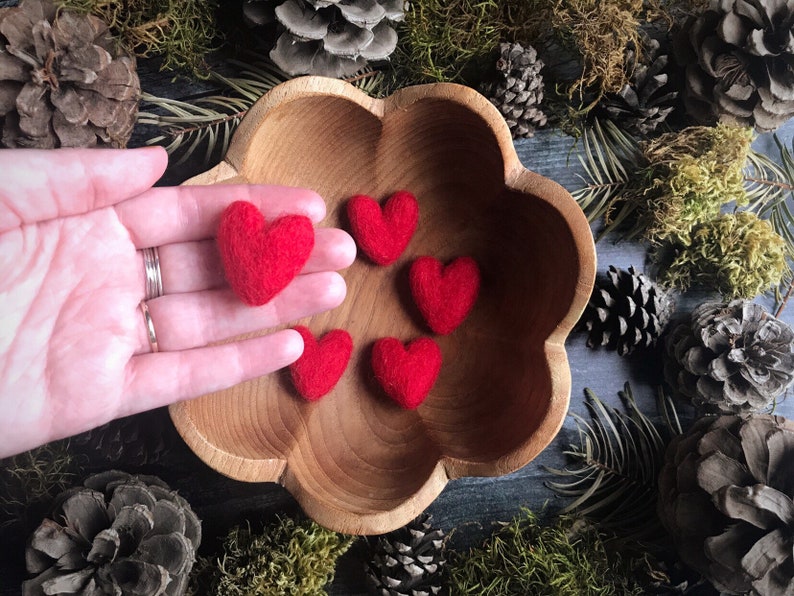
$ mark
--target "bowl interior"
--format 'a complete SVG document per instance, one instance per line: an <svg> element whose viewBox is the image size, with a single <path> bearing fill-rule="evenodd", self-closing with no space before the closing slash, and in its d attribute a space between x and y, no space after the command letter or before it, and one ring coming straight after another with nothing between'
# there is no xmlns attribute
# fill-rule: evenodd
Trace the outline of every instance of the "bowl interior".
<svg viewBox="0 0 794 596"><path fill-rule="evenodd" d="M418 230L400 261L386 268L373 265L362 254L344 274L349 291L341 307L303 322L317 335L339 327L351 332L355 348L348 370L332 393L312 404L296 396L286 371L184 404L185 412L206 443L239 461L271 462L270 466L221 470L244 480L276 480L342 511L367 513L390 510L417 494L440 463L446 473L502 474L527 462L511 460L511 454L530 443L551 409L553 374L546 341L570 310L580 264L569 223L545 199L505 187L505 162L492 128L478 113L452 101L430 97L411 104L407 110L397 104L378 117L355 102L340 97L322 96L295 99L271 109L248 141L248 150L236 166L244 181L308 187L318 191L329 205L324 225L349 229L344 203L355 194L367 194L381 201L400 188L414 192L421 206ZM434 336L424 325L410 295L407 272L411 262L423 254L447 260L466 255L476 259L482 272L481 294L469 318L448 337ZM425 402L415 411L404 411L383 394L372 377L369 361L373 341L392 335L407 341L423 335L435 338L445 359L439 379Z"/></svg>

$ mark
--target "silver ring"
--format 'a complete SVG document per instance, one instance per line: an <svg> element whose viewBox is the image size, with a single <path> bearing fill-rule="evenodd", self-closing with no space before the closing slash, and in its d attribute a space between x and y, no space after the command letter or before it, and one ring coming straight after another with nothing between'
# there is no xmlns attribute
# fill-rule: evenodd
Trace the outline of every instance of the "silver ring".
<svg viewBox="0 0 794 596"><path fill-rule="evenodd" d="M153 353L159 352L159 346L152 318L146 301L141 301L140 306L141 311L142 311L146 328L148 340Z"/></svg>
<svg viewBox="0 0 794 596"><path fill-rule="evenodd" d="M149 300L163 296L163 287L158 248L156 247L150 247L142 250L144 264L145 278L145 300Z"/></svg>

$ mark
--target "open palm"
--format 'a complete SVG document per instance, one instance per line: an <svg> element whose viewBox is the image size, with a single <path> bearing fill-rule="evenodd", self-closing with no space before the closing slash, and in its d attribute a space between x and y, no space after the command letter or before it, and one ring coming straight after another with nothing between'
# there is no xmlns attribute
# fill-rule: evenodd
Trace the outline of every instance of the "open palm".
<svg viewBox="0 0 794 596"><path fill-rule="evenodd" d="M354 242L343 230L318 227L314 252L302 273L267 306L248 308L226 287L213 237L223 208L236 199L255 203L268 218L287 213L302 213L318 223L326 215L323 201L312 191L266 186L234 186L150 188L167 165L162 149L121 150L0 151L0 457L95 427L112 419L224 388L285 366L301 355L303 344L298 332L285 330L247 340L207 346L227 338L272 327L337 306L345 297L345 282L334 270L348 266L356 256ZM161 352L152 354L139 305L145 289L141 249L158 245L165 295L148 301Z"/></svg>

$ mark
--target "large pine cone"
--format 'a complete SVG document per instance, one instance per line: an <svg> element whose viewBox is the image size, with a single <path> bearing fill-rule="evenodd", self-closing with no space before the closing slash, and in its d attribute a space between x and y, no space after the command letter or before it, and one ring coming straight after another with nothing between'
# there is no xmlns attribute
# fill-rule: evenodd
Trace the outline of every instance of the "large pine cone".
<svg viewBox="0 0 794 596"><path fill-rule="evenodd" d="M729 303L707 302L694 309L688 322L680 324L667 336L666 345L665 378L672 388L695 405L714 412L739 413L763 409L784 392L794 379L794 331L759 305L746 301L736 300Z"/></svg>
<svg viewBox="0 0 794 596"><path fill-rule="evenodd" d="M794 458L794 422L778 416L756 415L746 419L736 416L706 417L698 420L688 432L673 439L667 450L666 462L659 479L659 513L661 520L672 535L682 560L703 574L719 589L730 594L752 594L758 596L794 596L794 476L791 463Z"/></svg>
<svg viewBox="0 0 794 596"><path fill-rule="evenodd" d="M368 577L372 588L378 596L430 596L442 593L443 584L443 570L446 562L443 555L444 535L441 530L432 528L429 515L423 514L405 527L379 538L375 548L375 553L368 569Z"/></svg>
<svg viewBox="0 0 794 596"><path fill-rule="evenodd" d="M532 137L536 129L545 125L548 118L539 107L543 99L544 88L543 77L540 72L544 63L538 58L536 50L530 46L524 47L518 43L500 43L500 54L496 64L497 74L494 81L485 84L482 91L503 115L514 138Z"/></svg>
<svg viewBox="0 0 794 596"><path fill-rule="evenodd" d="M277 66L291 77L306 74L334 77L350 76L363 69L369 61L386 60L396 48L397 34L391 23L403 20L406 0L246 0L243 9L249 24L264 24L274 17L280 26L279 36L269 56Z"/></svg>
<svg viewBox="0 0 794 596"><path fill-rule="evenodd" d="M674 109L679 92L669 82L668 66L669 56L660 53L660 43L652 39L647 42L641 61L637 63L632 49L628 51L624 64L636 64L628 83L616 94L608 94L599 103L598 112L614 122L631 134L644 137L654 132L659 125L663 123Z"/></svg>
<svg viewBox="0 0 794 596"><path fill-rule="evenodd" d="M0 9L0 122L2 126L2 144L8 147L33 147L42 148L106 146L125 147L134 127L140 93L140 86L134 58L124 52L112 38L105 23L92 15L79 15L70 11L57 12L54 4L48 0L25 0L19 7Z"/></svg>
<svg viewBox="0 0 794 596"><path fill-rule="evenodd" d="M59 498L52 519L45 519L29 539L26 554L27 571L37 576L23 584L23 596L71 593L88 596L111 595L115 596L162 595L176 596L184 593L201 537L200 523L187 502L159 479L149 476L131 476L123 472L111 471L88 477L83 487L67 491Z"/></svg>
<svg viewBox="0 0 794 596"><path fill-rule="evenodd" d="M669 321L674 305L670 291L663 288L632 267L625 270L610 266L605 278L599 279L582 317L583 324L589 333L587 345L592 348L603 346L609 349L616 349L621 356L631 354L636 348L648 348L654 345Z"/></svg>
<svg viewBox="0 0 794 596"><path fill-rule="evenodd" d="M794 3L774 0L714 0L711 6L698 17L689 19L676 42L676 55L686 69L685 104L690 115L706 125L720 121L755 127L760 132L773 131L794 115L794 44L791 39L794 25Z"/></svg>

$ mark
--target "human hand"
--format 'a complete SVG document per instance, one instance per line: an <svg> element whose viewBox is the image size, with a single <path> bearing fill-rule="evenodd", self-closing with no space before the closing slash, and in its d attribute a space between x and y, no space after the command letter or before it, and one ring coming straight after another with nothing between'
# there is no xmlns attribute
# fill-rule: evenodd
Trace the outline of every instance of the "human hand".
<svg viewBox="0 0 794 596"><path fill-rule="evenodd" d="M355 245L349 235L336 228L317 228L314 252L301 274L271 302L255 309L242 304L226 285L213 236L224 207L234 200L251 201L269 218L287 213L302 213L316 223L325 217L325 204L311 191L281 187L228 185L151 188L166 168L167 156L160 147L131 150L0 150L0 458L89 429L117 418L228 387L279 369L297 359L304 349L300 334L289 329L242 341L210 346L213 342L278 325L336 307L345 298L345 281L335 270L349 266L355 257ZM152 353L140 304L146 295L142 248L159 247L164 295L147 301L161 352Z"/></svg>

